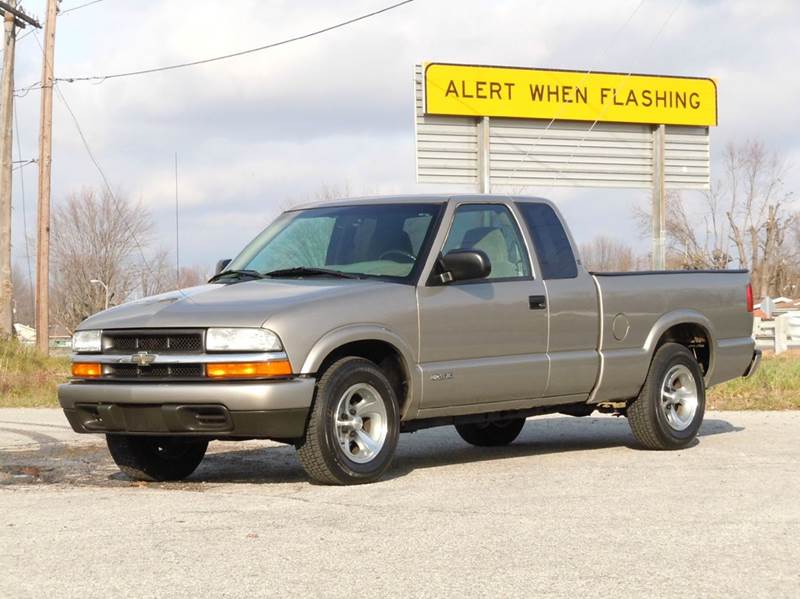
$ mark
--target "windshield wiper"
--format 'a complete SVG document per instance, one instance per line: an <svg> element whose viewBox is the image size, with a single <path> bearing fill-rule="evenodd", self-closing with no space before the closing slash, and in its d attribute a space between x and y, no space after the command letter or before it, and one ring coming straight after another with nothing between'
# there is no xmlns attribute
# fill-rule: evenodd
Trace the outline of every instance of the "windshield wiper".
<svg viewBox="0 0 800 599"><path fill-rule="evenodd" d="M364 278L364 275L344 272L336 270L312 267L294 267L292 268L280 269L265 273L264 276L277 278L286 277L324 276L329 276L338 278L353 279L357 279Z"/></svg>
<svg viewBox="0 0 800 599"><path fill-rule="evenodd" d="M208 282L211 283L215 282L223 278L228 277L239 279L260 279L264 278L264 275L254 270L229 270L227 271L223 271L211 277Z"/></svg>

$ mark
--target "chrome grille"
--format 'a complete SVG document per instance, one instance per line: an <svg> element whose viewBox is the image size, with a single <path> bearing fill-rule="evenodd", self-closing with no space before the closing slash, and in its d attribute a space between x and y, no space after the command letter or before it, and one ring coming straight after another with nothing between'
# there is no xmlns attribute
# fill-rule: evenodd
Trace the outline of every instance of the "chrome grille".
<svg viewBox="0 0 800 599"><path fill-rule="evenodd" d="M143 351L162 354L175 353L186 354L203 353L203 330L193 330L179 329L175 330L137 330L103 331L103 353L135 353Z"/></svg>
<svg viewBox="0 0 800 599"><path fill-rule="evenodd" d="M139 366L135 364L114 364L105 366L103 373L103 378L110 379L151 379L160 378L183 379L196 379L204 377L204 364L158 364L147 366Z"/></svg>

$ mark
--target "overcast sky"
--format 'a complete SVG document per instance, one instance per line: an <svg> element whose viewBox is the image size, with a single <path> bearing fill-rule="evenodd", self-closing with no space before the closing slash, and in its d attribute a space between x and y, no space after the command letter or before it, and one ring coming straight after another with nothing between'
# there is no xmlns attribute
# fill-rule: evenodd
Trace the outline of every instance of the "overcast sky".
<svg viewBox="0 0 800 599"><path fill-rule="evenodd" d="M173 159L179 154L181 263L207 265L234 254L287 204L312 198L323 185L361 193L403 193L463 191L452 187L416 184L413 138L413 64L426 61L439 61L715 77L719 91L719 126L711 131L715 157L728 141L759 137L800 167L800 76L795 65L800 51L800 4L794 0L582 0L417 0L412 4L321 36L236 59L157 74L108 80L103 83L60 83L96 157L116 191L147 204L158 220L161 244L173 250L175 236ZM311 31L386 6L391 0L293 1L251 0L168 0L160 1L106 0L58 18L56 77L108 74L182 62L246 49ZM557 200L580 242L602 234L624 239L646 252L647 244L635 231L630 205L648 199L647 191L530 188L530 192ZM53 203L84 186L102 185L62 102L56 96L54 119ZM28 166L14 173L15 261L24 262L20 172L24 175L29 233L34 233L37 167ZM36 89L17 99L22 160L36 157L40 95ZM41 51L33 34L17 44L17 89L40 79ZM44 19L44 0L23 2L28 12ZM796 167L786 183L797 190L800 177ZM63 11L87 1L63 0Z"/></svg>

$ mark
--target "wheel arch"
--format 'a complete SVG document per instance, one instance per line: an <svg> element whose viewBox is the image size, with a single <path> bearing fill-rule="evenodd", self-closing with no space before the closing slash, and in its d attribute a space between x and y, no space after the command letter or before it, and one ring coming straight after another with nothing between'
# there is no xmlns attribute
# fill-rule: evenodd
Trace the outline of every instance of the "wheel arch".
<svg viewBox="0 0 800 599"><path fill-rule="evenodd" d="M370 360L383 370L394 387L398 397L401 419L405 416L419 394L419 381L414 368L415 361L411 350L402 338L391 330L379 326L359 325L334 330L321 337L314 345L303 364L301 374L315 376L326 369L328 365L345 356L359 356Z"/></svg>
<svg viewBox="0 0 800 599"><path fill-rule="evenodd" d="M713 373L715 356L715 345L716 339L713 325L709 319L700 312L693 310L677 310L664 315L657 320L646 339L644 347L650 357L651 362L657 350L667 342L674 342L683 345L692 351L702 368L706 384L710 380Z"/></svg>

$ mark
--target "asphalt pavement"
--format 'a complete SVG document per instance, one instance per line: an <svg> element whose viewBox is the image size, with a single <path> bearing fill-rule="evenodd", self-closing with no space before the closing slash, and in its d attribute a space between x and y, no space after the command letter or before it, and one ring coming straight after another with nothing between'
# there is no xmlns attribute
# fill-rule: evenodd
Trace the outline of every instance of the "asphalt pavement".
<svg viewBox="0 0 800 599"><path fill-rule="evenodd" d="M566 597L800 597L800 412L708 412L697 444L679 452L654 452L637 449L625 419L554 417L530 419L517 442L507 448L481 449L466 445L450 427L402 435L396 461L385 482L357 487L328 487L309 484L291 448L268 442L213 443L203 464L188 481L171 484L137 484L120 474L107 454L102 437L74 435L58 410L0 410L0 597L439 597L520 597L544 595Z"/></svg>

